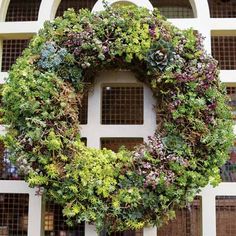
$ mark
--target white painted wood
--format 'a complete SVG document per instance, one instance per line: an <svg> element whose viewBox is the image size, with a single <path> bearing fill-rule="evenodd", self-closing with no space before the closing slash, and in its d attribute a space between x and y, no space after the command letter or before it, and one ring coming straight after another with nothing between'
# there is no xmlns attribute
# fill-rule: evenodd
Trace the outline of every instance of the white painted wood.
<svg viewBox="0 0 236 236"><path fill-rule="evenodd" d="M29 196L29 202L28 221L28 236L43 236L44 234L44 229L42 226L45 224L42 224L44 219L44 214L42 214L42 196L36 195L35 194L35 190L33 194L32 192Z"/></svg>
<svg viewBox="0 0 236 236"><path fill-rule="evenodd" d="M96 233L96 229L94 225L86 224L85 225L85 236L98 236L97 231Z"/></svg>
<svg viewBox="0 0 236 236"><path fill-rule="evenodd" d="M216 236L216 211L215 200L215 196L213 191L209 191L207 187L202 194L201 197L202 195L202 236Z"/></svg>
<svg viewBox="0 0 236 236"><path fill-rule="evenodd" d="M39 11L38 20L42 25L45 20L50 20L54 19L56 12L57 9L59 5L61 0L42 0Z"/></svg>
<svg viewBox="0 0 236 236"><path fill-rule="evenodd" d="M32 22L27 22L27 21L25 22L0 22L0 32L1 38L12 39L16 38L14 39L27 38L29 34L30 35L36 34L41 27L42 25L38 24L40 23L36 21Z"/></svg>
<svg viewBox="0 0 236 236"><path fill-rule="evenodd" d="M8 7L10 2L10 0L0 0L0 21L5 21L6 16Z"/></svg>
<svg viewBox="0 0 236 236"><path fill-rule="evenodd" d="M0 72L0 84L4 84L5 83L5 79L8 77L8 73L6 72ZM1 51L1 47L0 49ZM1 53L1 52L0 51L0 53ZM1 67L0 66L0 68L1 68Z"/></svg>
<svg viewBox="0 0 236 236"><path fill-rule="evenodd" d="M140 7L145 7L150 10L153 10L153 7L149 0L107 0L107 2L110 6L111 5L117 2L129 2ZM96 12L104 10L104 8L102 0L98 0L94 6L92 10L92 12Z"/></svg>
<svg viewBox="0 0 236 236"><path fill-rule="evenodd" d="M155 227L147 227L143 229L143 236L157 236L157 228Z"/></svg>

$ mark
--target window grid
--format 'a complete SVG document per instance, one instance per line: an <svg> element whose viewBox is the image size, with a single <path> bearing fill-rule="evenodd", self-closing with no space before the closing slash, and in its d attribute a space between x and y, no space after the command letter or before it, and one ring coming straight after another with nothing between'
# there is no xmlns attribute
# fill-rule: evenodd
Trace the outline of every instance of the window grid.
<svg viewBox="0 0 236 236"><path fill-rule="evenodd" d="M201 197L196 197L194 201L189 207L178 210L177 210L176 214L176 218L168 223L169 224L165 225L158 229L157 234L159 236L191 236L201 236L202 221L201 218Z"/></svg>
<svg viewBox="0 0 236 236"><path fill-rule="evenodd" d="M29 39L25 39L21 40L22 39L18 39L16 40L3 40L3 47L2 62L2 66L1 70L5 72L9 70L14 63L15 63L17 58L21 55L23 51L28 45L30 40Z"/></svg>
<svg viewBox="0 0 236 236"><path fill-rule="evenodd" d="M217 236L235 236L236 234L236 220L235 222L236 214L236 196L217 196L216 199L216 226Z"/></svg>
<svg viewBox="0 0 236 236"><path fill-rule="evenodd" d="M153 7L157 7L160 10L161 14L168 18L194 18L194 16L192 8L190 2L189 4L189 0L151 0L150 2L152 3Z"/></svg>
<svg viewBox="0 0 236 236"><path fill-rule="evenodd" d="M16 236L27 236L28 218L29 194L0 194L0 235L3 236L15 235Z"/></svg>
<svg viewBox="0 0 236 236"><path fill-rule="evenodd" d="M73 8L77 13L80 9L85 8L89 8L91 11L97 0L82 0L84 1L78 0L62 0L57 10L56 15L57 16L62 16L65 10L69 9L67 8Z"/></svg>
<svg viewBox="0 0 236 236"><path fill-rule="evenodd" d="M56 204L51 201L47 201L46 203L45 210L45 224L44 226L45 236L49 236L53 235L64 236L74 235L79 236L84 236L85 234L85 223L77 224L74 225L76 226L70 227L66 224L66 219L67 218L63 217L62 211L62 207L60 205Z"/></svg>
<svg viewBox="0 0 236 236"><path fill-rule="evenodd" d="M39 10L41 2L41 0L26 0L22 1L18 0L10 0L10 3L8 8L6 17L6 21L37 21L38 17Z"/></svg>
<svg viewBox="0 0 236 236"><path fill-rule="evenodd" d="M129 231L121 232L111 233L111 235L109 236L143 236L143 230L138 230L140 231Z"/></svg>
<svg viewBox="0 0 236 236"><path fill-rule="evenodd" d="M84 143L85 146L87 146L87 138L83 137L80 139L82 143Z"/></svg>
<svg viewBox="0 0 236 236"><path fill-rule="evenodd" d="M118 152L121 147L123 146L129 150L132 151L134 148L136 146L143 143L143 138L101 138L101 148L104 148L109 149L115 152Z"/></svg>
<svg viewBox="0 0 236 236"><path fill-rule="evenodd" d="M124 85L126 86L104 86L102 89L102 124L127 124L132 125L139 124L143 124L143 87L134 86L130 86Z"/></svg>
<svg viewBox="0 0 236 236"><path fill-rule="evenodd" d="M87 124L88 108L88 93L85 93L83 96L82 100L81 98L81 103L79 107L79 120L80 124Z"/></svg>
<svg viewBox="0 0 236 236"><path fill-rule="evenodd" d="M217 59L219 61L220 69L223 70L232 70L236 69L236 36L213 36L211 37L212 49L212 53L213 57Z"/></svg>
<svg viewBox="0 0 236 236"><path fill-rule="evenodd" d="M232 0L208 0L209 8L210 12L210 16L213 18L235 18L236 16L236 1Z"/></svg>

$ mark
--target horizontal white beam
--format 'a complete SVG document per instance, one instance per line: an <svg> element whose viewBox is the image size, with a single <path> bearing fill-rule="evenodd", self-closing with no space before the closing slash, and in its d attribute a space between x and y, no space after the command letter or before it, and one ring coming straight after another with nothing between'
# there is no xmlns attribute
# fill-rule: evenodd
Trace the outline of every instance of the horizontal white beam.
<svg viewBox="0 0 236 236"><path fill-rule="evenodd" d="M227 83L236 83L236 70L221 70L220 73L220 77L222 82Z"/></svg>
<svg viewBox="0 0 236 236"><path fill-rule="evenodd" d="M36 21L34 22L0 22L0 38L2 39L17 38L15 39L23 38L27 38L32 35L37 33L40 28L41 28L42 24L43 23L36 22Z"/></svg>
<svg viewBox="0 0 236 236"><path fill-rule="evenodd" d="M87 137L91 136L91 134L97 135L100 137L110 137L108 138L117 137L146 137L150 135L154 134L155 130L152 131L154 132L150 132L150 125L101 125L97 125L90 124L86 125L81 125L81 136L83 137Z"/></svg>
<svg viewBox="0 0 236 236"><path fill-rule="evenodd" d="M202 190L199 195L202 196L212 195L217 196L236 196L236 182L223 182L218 185L219 186L214 187L210 185L209 185L202 189Z"/></svg>
<svg viewBox="0 0 236 236"><path fill-rule="evenodd" d="M29 188L28 183L27 183L24 181L6 180L0 180L0 193L16 193L27 194L32 194L34 195L36 191L37 190L33 188Z"/></svg>
<svg viewBox="0 0 236 236"><path fill-rule="evenodd" d="M202 22L198 20L200 19L194 18L187 18L183 19L168 19L172 24L181 29L185 29L192 28L196 30L200 29L201 27L202 29Z"/></svg>
<svg viewBox="0 0 236 236"><path fill-rule="evenodd" d="M212 18L210 19L209 20L209 25L211 30L216 31L222 31L218 33L222 34L220 33L224 32L227 33L227 31L234 31L234 35L236 35L236 21L231 18ZM213 33L213 35L217 34L217 32L211 32Z"/></svg>

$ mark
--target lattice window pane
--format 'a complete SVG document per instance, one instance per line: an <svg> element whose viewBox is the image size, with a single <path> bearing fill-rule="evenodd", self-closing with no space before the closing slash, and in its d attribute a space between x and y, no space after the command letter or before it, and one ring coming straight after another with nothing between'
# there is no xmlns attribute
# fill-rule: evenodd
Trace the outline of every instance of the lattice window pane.
<svg viewBox="0 0 236 236"><path fill-rule="evenodd" d="M6 21L37 21L38 17L39 7L40 9L41 0L26 0L22 1L18 0L10 0L10 3L8 8L6 17Z"/></svg>
<svg viewBox="0 0 236 236"><path fill-rule="evenodd" d="M201 222L201 199L200 197L196 197L193 203L187 208L181 209L176 212L176 218L168 223L169 224L165 225L158 229L157 235L160 236L191 236L201 236L201 227L202 229Z"/></svg>
<svg viewBox="0 0 236 236"><path fill-rule="evenodd" d="M216 198L216 226L217 236L235 236L236 234L236 220L235 222L236 216L236 197L234 196L219 196L217 197Z"/></svg>
<svg viewBox="0 0 236 236"><path fill-rule="evenodd" d="M67 218L63 217L62 211L62 207L52 202L46 202L45 217L45 224L44 228L45 232L45 236L49 236L53 235L64 236L74 235L79 236L84 236L85 234L85 227L84 223L80 224L76 224L75 226L71 227L69 227L66 223L66 219Z"/></svg>
<svg viewBox="0 0 236 236"><path fill-rule="evenodd" d="M88 112L88 93L85 93L81 101L81 104L79 106L79 120L80 124L87 124Z"/></svg>
<svg viewBox="0 0 236 236"><path fill-rule="evenodd" d="M102 124L127 124L132 125L139 124L143 124L143 87L135 86L128 86L126 85L122 86L104 86L102 89Z"/></svg>
<svg viewBox="0 0 236 236"><path fill-rule="evenodd" d="M101 138L101 148L104 148L109 149L115 152L118 152L121 147L123 146L129 150L133 150L135 146L139 145L139 144L143 143L143 138Z"/></svg>
<svg viewBox="0 0 236 236"><path fill-rule="evenodd" d="M217 59L219 62L220 68L223 70L232 70L236 69L236 37L234 36L212 36L211 40L212 46L212 53L213 57Z"/></svg>
<svg viewBox="0 0 236 236"><path fill-rule="evenodd" d="M161 14L168 18L193 18L194 16L192 8L190 2L189 4L189 0L151 0L152 5L160 10Z"/></svg>
<svg viewBox="0 0 236 236"><path fill-rule="evenodd" d="M13 64L15 63L17 58L21 55L23 50L27 47L29 43L29 39L25 39L21 40L20 39L16 40L3 40L3 45L2 64L2 71L8 71Z"/></svg>
<svg viewBox="0 0 236 236"><path fill-rule="evenodd" d="M235 18L236 16L236 1L234 0L208 0L209 7L210 11L210 16L213 18Z"/></svg>
<svg viewBox="0 0 236 236"><path fill-rule="evenodd" d="M87 138L83 137L82 136L81 141L85 144L83 145L87 146Z"/></svg>
<svg viewBox="0 0 236 236"><path fill-rule="evenodd" d="M3 236L27 236L28 218L29 194L0 194L0 235Z"/></svg>
<svg viewBox="0 0 236 236"><path fill-rule="evenodd" d="M91 10L97 1L98 0L82 0L84 1L78 0L61 0L61 2L57 10L56 15L57 16L62 16L65 10L69 9L67 8L72 8L77 12L81 9L83 8L87 8Z"/></svg>
<svg viewBox="0 0 236 236"><path fill-rule="evenodd" d="M129 231L121 232L111 233L111 235L109 236L143 236L143 230L138 230L140 231Z"/></svg>

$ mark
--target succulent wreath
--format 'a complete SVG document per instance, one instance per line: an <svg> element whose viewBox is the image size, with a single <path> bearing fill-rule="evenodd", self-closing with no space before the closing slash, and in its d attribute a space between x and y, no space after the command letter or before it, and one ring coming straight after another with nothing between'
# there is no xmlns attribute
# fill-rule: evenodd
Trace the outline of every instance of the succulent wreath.
<svg viewBox="0 0 236 236"><path fill-rule="evenodd" d="M24 174L30 186L43 186L47 194L64 207L63 213L68 219L68 223L81 222L94 222L99 232L106 227L108 232L142 228L146 225L159 225L174 217L175 208L183 206L192 201L199 189L210 183L219 183L219 168L228 159L228 151L233 139L231 115L226 103L225 91L219 80L217 62L204 51L202 37L191 29L187 30L178 29L161 16L157 9L151 12L146 9L130 6L115 8L107 6L104 11L93 13L83 9L77 14L72 10L65 12L64 16L45 23L44 27L31 41L29 46L18 60L9 73L3 93L4 111L4 121L8 131L4 139L13 161ZM133 71L138 79L150 87L157 102L156 110L158 119L156 132L149 137L149 141L137 146L133 152L123 149L116 153L106 149L99 150L85 146L80 140L80 128L78 118L81 100L86 92L93 83L93 78L100 70L123 68Z"/></svg>

